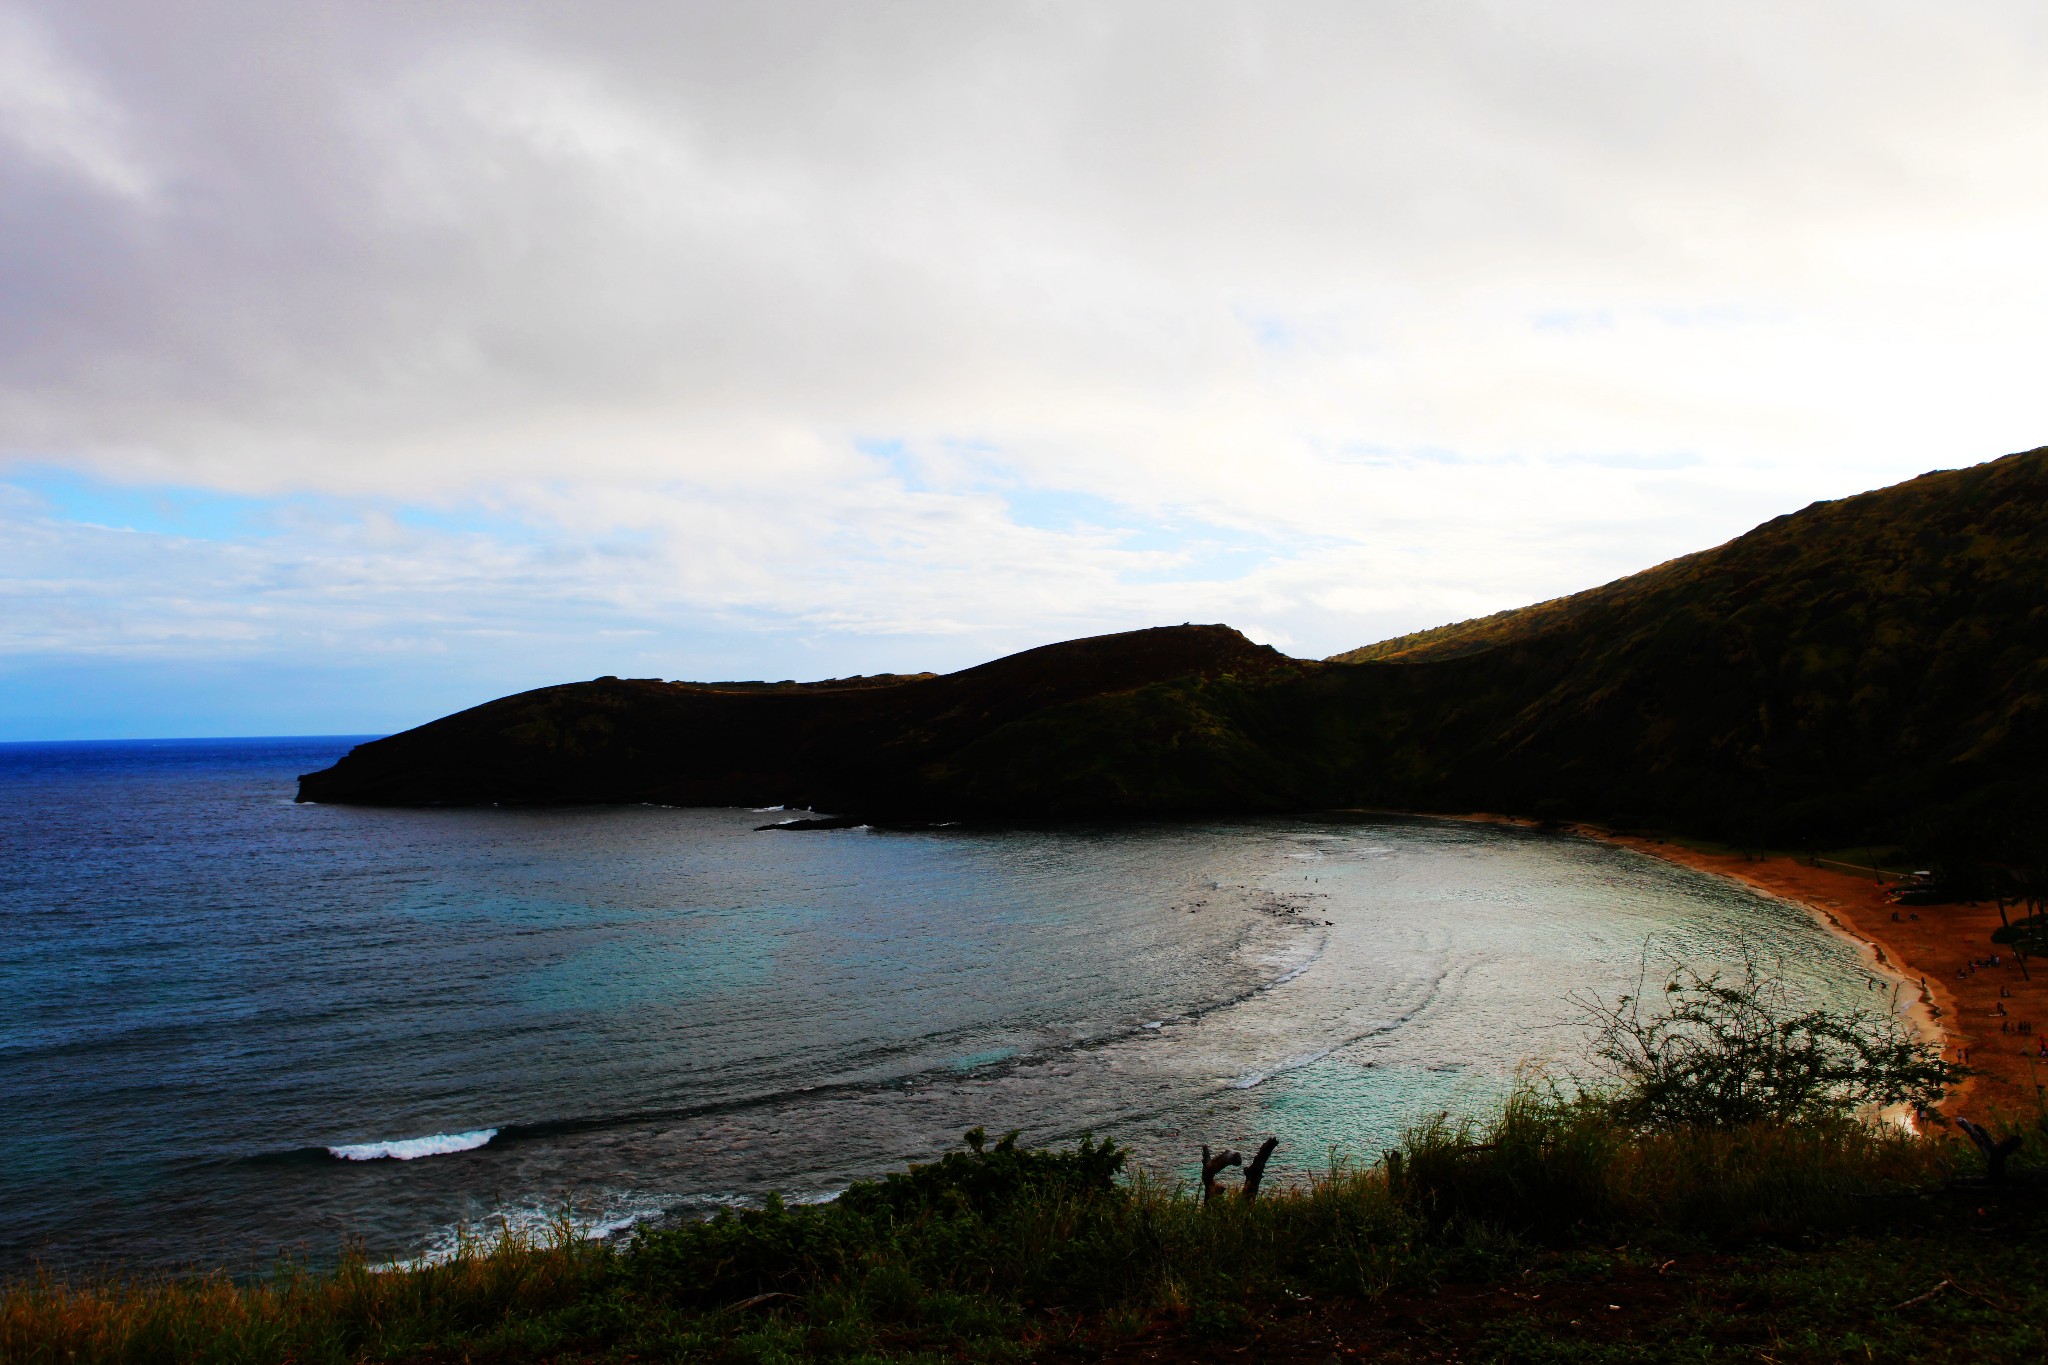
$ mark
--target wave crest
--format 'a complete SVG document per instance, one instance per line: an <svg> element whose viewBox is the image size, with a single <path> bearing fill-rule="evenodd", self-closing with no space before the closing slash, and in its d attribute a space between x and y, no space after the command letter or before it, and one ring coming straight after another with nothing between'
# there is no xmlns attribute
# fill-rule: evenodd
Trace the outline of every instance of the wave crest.
<svg viewBox="0 0 2048 1365"><path fill-rule="evenodd" d="M339 1159L361 1161L382 1159L407 1160L473 1150L484 1146L497 1136L497 1128L486 1128L450 1134L436 1134L412 1138L356 1144L329 1145L326 1152Z"/></svg>

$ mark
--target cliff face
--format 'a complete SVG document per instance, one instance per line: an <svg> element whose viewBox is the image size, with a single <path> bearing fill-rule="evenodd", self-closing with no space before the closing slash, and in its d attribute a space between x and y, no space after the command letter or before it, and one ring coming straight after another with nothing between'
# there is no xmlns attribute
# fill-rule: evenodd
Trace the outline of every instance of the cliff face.
<svg viewBox="0 0 2048 1365"><path fill-rule="evenodd" d="M1289 660L1222 627L1177 627L1053 645L945 677L785 686L602 681L523 693L366 746L301 784L303 799L382 802L633 801L810 805L898 818L1126 816L1355 804L1547 814L1649 824L1786 844L2031 828L2048 810L2038 777L2048 756L2048 448L1804 509L1724 545L1564 599L1371 646L1320 664Z"/></svg>

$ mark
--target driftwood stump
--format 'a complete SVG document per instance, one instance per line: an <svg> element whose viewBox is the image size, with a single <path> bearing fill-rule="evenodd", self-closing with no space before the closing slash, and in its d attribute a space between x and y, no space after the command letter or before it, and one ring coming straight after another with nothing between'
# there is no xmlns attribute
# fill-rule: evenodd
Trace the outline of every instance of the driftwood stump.
<svg viewBox="0 0 2048 1365"><path fill-rule="evenodd" d="M1241 1166L1244 1172L1243 1198L1248 1201L1256 1199L1270 1158L1279 1141L1277 1137L1267 1137L1248 1164L1240 1152L1231 1149L1213 1153L1209 1145L1202 1146L1202 1202L1206 1205L1221 1197L1223 1190L1218 1178L1223 1170L1232 1166Z"/></svg>
<svg viewBox="0 0 2048 1365"><path fill-rule="evenodd" d="M1268 1161L1278 1144L1278 1137L1267 1137L1253 1158L1244 1168L1244 1187L1243 1196L1247 1201L1256 1200Z"/></svg>
<svg viewBox="0 0 2048 1365"><path fill-rule="evenodd" d="M1203 1201L1205 1205L1218 1197L1221 1192L1216 1178L1224 1168L1242 1165L1242 1155L1234 1150L1227 1150L1212 1156L1210 1147L1205 1143L1202 1149L1203 1158L1202 1173Z"/></svg>
<svg viewBox="0 0 2048 1365"><path fill-rule="evenodd" d="M1990 1132L1980 1125L1966 1118L1957 1118L1957 1125L1981 1151L1987 1163L1987 1179L1994 1184L2003 1183L2006 1178L2005 1165L2007 1160L2023 1143L2023 1137L2016 1133L2001 1140L1994 1140Z"/></svg>

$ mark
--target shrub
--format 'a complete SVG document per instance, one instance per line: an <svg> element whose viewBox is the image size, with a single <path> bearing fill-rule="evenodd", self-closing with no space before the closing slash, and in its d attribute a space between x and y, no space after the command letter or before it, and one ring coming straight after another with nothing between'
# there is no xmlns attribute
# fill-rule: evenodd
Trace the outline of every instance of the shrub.
<svg viewBox="0 0 2048 1365"><path fill-rule="evenodd" d="M1010 1132L989 1147L984 1129L976 1128L963 1136L967 1151L949 1152L934 1163L910 1166L907 1171L890 1173L880 1181L856 1183L838 1201L851 1209L900 1217L942 1209L970 1210L986 1217L1023 1198L1080 1198L1109 1193L1128 1156L1109 1139L1098 1145L1091 1134L1083 1136L1073 1151L1017 1148L1018 1131Z"/></svg>
<svg viewBox="0 0 2048 1365"><path fill-rule="evenodd" d="M1604 1225L1614 1213L1612 1178L1619 1138L1604 1106L1525 1088L1511 1094L1496 1118L1483 1128L1441 1115L1407 1131L1399 1164L1399 1192L1405 1204L1438 1228L1454 1223L1484 1224L1526 1236L1555 1241L1583 1227Z"/></svg>
<svg viewBox="0 0 2048 1365"><path fill-rule="evenodd" d="M1637 1128L1722 1127L1767 1121L1796 1122L1841 1117L1868 1106L1908 1103L1929 1110L1966 1071L1941 1059L1938 1046L1914 1040L1894 1015L1793 1008L1782 979L1762 973L1746 952L1742 975L1734 981L1675 965L1662 987L1662 1012L1651 1012L1640 988L1610 1005L1595 996L1573 996L1592 1032L1590 1053L1594 1066L1616 1085L1608 1100L1617 1119Z"/></svg>
<svg viewBox="0 0 2048 1365"><path fill-rule="evenodd" d="M791 1207L773 1195L760 1210L724 1210L713 1218L638 1235L628 1262L637 1286L671 1301L709 1309L763 1294L798 1292L804 1285L845 1280L894 1257L906 1259L929 1288L983 1290L991 1283L1028 1277L1048 1288L1087 1278L1077 1271L1105 1220L1115 1221L1110 1197L1127 1155L1113 1143L1086 1136L1069 1152L1018 1148L1014 1131L991 1145L979 1127L965 1135L966 1148L875 1181L858 1182L831 1204Z"/></svg>

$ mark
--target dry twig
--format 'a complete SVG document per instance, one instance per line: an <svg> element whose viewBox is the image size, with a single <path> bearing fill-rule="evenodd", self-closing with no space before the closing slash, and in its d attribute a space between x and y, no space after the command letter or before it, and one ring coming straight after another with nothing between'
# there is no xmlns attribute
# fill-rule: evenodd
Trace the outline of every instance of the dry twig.
<svg viewBox="0 0 2048 1365"><path fill-rule="evenodd" d="M1909 1299L1893 1307L1892 1311L1901 1311L1920 1306L1930 1301L1947 1289L1954 1287L1952 1281L1944 1279L1927 1292Z"/></svg>

